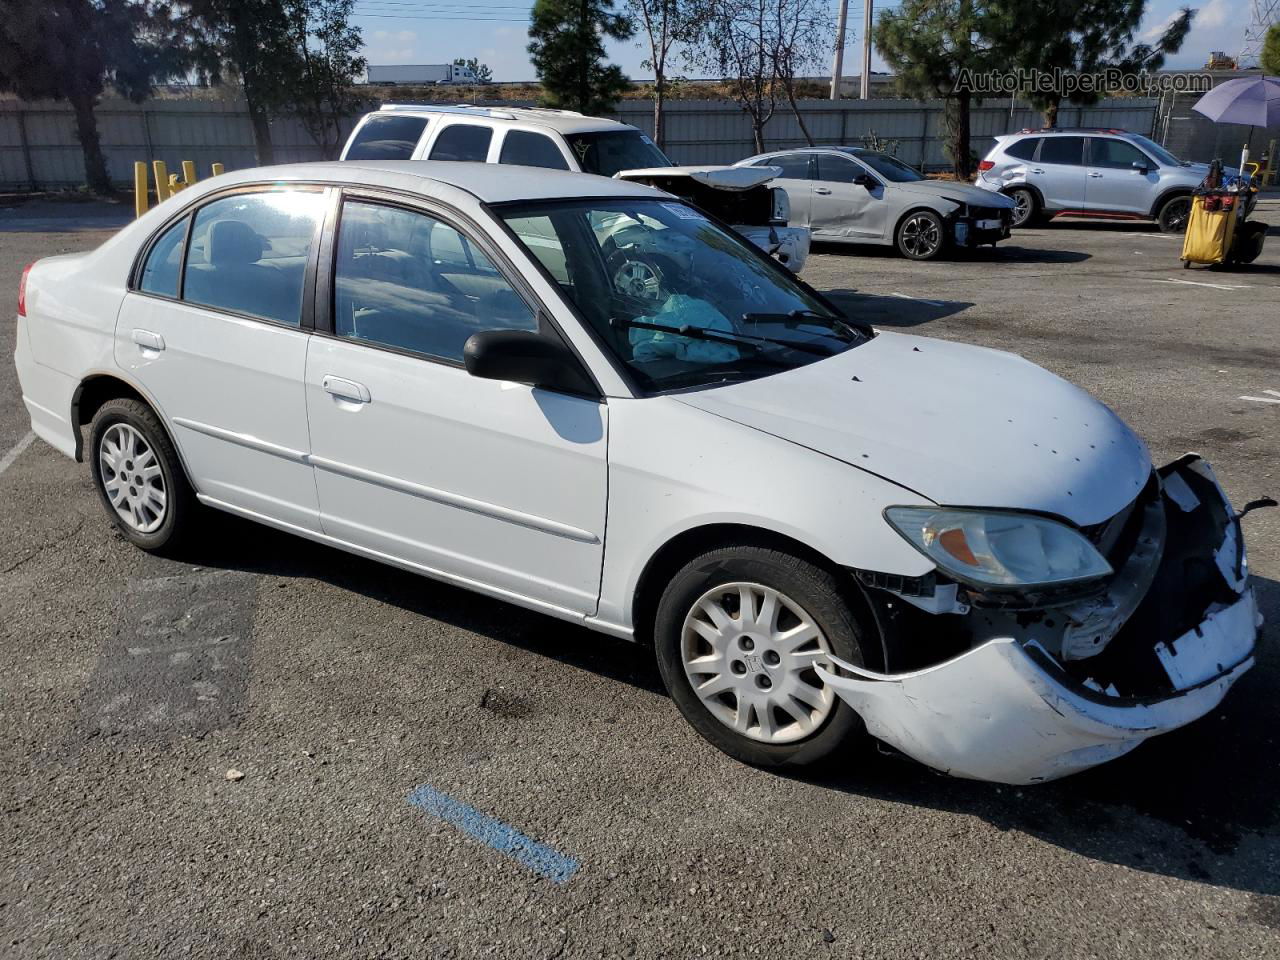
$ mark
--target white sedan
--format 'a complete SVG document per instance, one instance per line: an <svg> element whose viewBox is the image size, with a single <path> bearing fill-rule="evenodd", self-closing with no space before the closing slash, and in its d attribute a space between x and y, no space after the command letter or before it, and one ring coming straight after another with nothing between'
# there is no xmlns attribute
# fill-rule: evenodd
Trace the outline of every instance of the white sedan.
<svg viewBox="0 0 1280 960"><path fill-rule="evenodd" d="M343 162L240 171L201 182L165 202L92 252L44 259L27 268L18 307L16 364L34 431L66 455L87 461L108 516L135 545L160 552L197 546L205 508L222 510L620 637L651 643L672 699L699 733L731 755L757 765L799 765L820 759L863 729L912 757L953 775L1015 783L1049 779L1097 764L1210 711L1252 662L1258 622L1238 520L1207 464L1192 455L1155 470L1144 445L1111 411L1082 391L1012 354L873 330L851 319L735 234L664 192L618 180L483 164ZM639 258L654 266L654 284L632 291L618 265Z"/></svg>

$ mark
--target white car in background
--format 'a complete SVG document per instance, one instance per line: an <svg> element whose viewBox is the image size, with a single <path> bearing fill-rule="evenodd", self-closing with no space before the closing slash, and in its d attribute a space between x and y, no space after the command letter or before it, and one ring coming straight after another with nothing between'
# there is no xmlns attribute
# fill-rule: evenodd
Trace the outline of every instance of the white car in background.
<svg viewBox="0 0 1280 960"><path fill-rule="evenodd" d="M956 248L969 249L1007 239L1015 206L1009 198L982 190L970 184L929 178L891 155L856 147L816 147L776 151L741 160L738 166L780 169L774 184L786 190L790 201L791 223L810 227L813 239L828 242L894 246L903 256L916 260L933 260Z"/></svg>
<svg viewBox="0 0 1280 960"><path fill-rule="evenodd" d="M366 114L352 131L340 160L426 160L499 163L587 173L654 185L693 203L727 223L793 272L800 273L809 253L809 230L789 225L790 211L787 192L769 184L778 171L764 170L745 172L730 166L698 165L676 167L640 129L616 121L588 116L572 111L540 108L451 105L384 104L379 111ZM640 259L628 263L628 271L636 282L652 284L656 279L651 265Z"/></svg>
<svg viewBox="0 0 1280 960"><path fill-rule="evenodd" d="M872 329L853 320L737 235L661 191L616 180L484 164L358 161L237 171L189 186L91 252L46 258L24 271L18 307L16 367L34 431L67 456L88 461L104 510L125 537L147 551L198 547L202 509L212 507L612 635L652 644L670 696L700 734L734 757L769 767L823 759L862 728L914 758L953 775L1024 784L1091 767L1211 711L1251 664L1259 622L1239 522L1207 463L1192 454L1155 470L1144 445L1110 410L1081 390L1015 355ZM664 265L659 287L637 296L612 268L621 245L641 243Z"/></svg>

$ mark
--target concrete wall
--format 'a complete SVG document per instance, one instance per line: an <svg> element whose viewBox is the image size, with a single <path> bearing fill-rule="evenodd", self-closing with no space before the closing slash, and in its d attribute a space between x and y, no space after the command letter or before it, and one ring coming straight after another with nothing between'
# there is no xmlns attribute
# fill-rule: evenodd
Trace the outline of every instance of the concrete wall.
<svg viewBox="0 0 1280 960"><path fill-rule="evenodd" d="M139 104L105 99L98 109L99 129L111 177L122 184L131 183L133 161L161 159L175 172L182 160L194 160L201 176L207 176L210 162L221 162L230 170L255 164L251 128L243 103L233 101L158 99ZM0 100L0 190L71 188L84 183L82 158L70 108L62 103ZM818 143L859 145L871 132L900 141L896 154L909 163L937 169L948 165L942 148L945 133L941 101L878 100L802 101L801 108L811 134ZM736 104L720 101L673 101L668 109L667 152L675 161L685 163L729 163L754 153L749 119ZM1150 134L1156 126L1156 100L1120 99L1085 108L1063 107L1060 125L1111 126ZM971 146L980 155L986 152L992 136L1040 124L1040 115L1028 107L987 102L973 111ZM297 120L285 117L271 123L277 163L320 159L320 151ZM784 103L766 127L767 148L801 145L805 142L795 118ZM652 132L652 104L647 101L623 101L614 117Z"/></svg>

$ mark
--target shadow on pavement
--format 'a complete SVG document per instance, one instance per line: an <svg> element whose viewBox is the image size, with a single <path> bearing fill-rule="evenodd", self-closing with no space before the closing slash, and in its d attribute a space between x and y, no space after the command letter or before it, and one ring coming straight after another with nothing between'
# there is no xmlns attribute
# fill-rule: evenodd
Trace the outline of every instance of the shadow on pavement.
<svg viewBox="0 0 1280 960"><path fill-rule="evenodd" d="M1019 830L1077 854L1143 871L1269 895L1280 895L1280 877L1274 854L1232 857L1246 837L1261 835L1270 841L1280 808L1280 770L1275 743L1280 733L1280 699L1273 696L1277 669L1262 643L1263 661L1237 684L1221 707L1184 729L1150 740L1132 753L1096 769L1055 782L1031 787L1011 787L947 778L903 758L882 753L866 742L855 744L823 770L783 774L813 787L980 817L1002 830ZM665 692L649 647L613 638L381 564L227 516L219 518L219 539L189 558L191 562L287 578L313 578L659 695ZM1273 622L1280 617L1280 582L1254 576L1260 606ZM1172 840L1166 826L1180 831Z"/></svg>
<svg viewBox="0 0 1280 960"><path fill-rule="evenodd" d="M964 301L921 299L906 296L878 295L843 289L824 291L825 296L850 318L882 327L913 327L936 321L961 312L974 305L970 302Z"/></svg>

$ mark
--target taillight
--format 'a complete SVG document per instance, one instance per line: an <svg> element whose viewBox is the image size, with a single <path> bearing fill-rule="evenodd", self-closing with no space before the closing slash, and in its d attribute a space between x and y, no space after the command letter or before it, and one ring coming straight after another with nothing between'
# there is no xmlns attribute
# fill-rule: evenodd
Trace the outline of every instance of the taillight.
<svg viewBox="0 0 1280 960"><path fill-rule="evenodd" d="M978 168L979 171L986 171L992 169L994 166L994 162L986 160L984 160L979 163Z"/></svg>
<svg viewBox="0 0 1280 960"><path fill-rule="evenodd" d="M31 269L34 264L28 264L22 272L19 284L18 293L17 315L21 317L26 317L26 289L28 276Z"/></svg>

